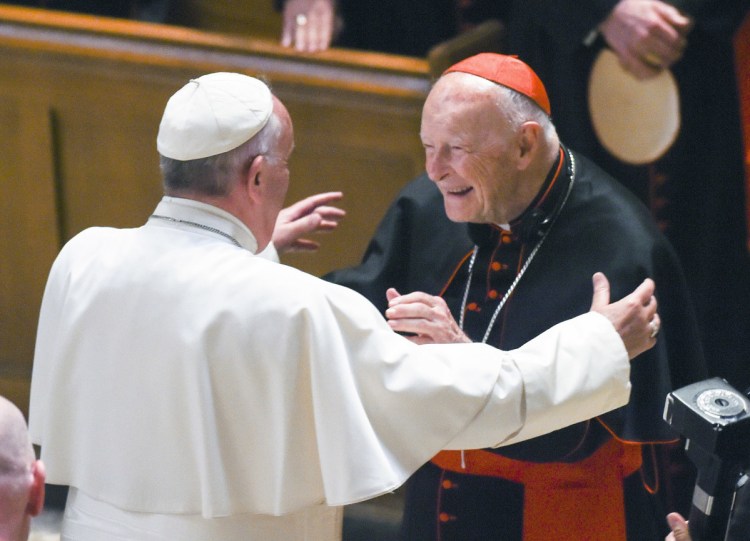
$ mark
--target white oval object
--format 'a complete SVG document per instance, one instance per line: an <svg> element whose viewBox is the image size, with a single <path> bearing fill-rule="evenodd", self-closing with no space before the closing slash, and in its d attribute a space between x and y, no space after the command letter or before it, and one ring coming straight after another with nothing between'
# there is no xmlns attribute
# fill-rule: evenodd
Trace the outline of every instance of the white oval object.
<svg viewBox="0 0 750 541"><path fill-rule="evenodd" d="M675 141L680 127L679 92L672 72L665 69L656 77L644 80L638 79L622 67L614 52L604 48L595 60L589 80L588 95L590 113L595 133L603 146L613 155L626 163L637 164L651 163L664 155Z"/></svg>

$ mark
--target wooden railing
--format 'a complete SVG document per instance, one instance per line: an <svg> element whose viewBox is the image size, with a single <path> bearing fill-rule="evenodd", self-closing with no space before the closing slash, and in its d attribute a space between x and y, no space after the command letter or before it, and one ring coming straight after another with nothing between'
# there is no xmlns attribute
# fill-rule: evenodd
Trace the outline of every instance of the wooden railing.
<svg viewBox="0 0 750 541"><path fill-rule="evenodd" d="M0 392L26 408L38 311L49 267L63 243L82 229L95 225L126 227L142 225L161 195L155 139L161 113L168 97L191 77L214 71L234 71L265 77L290 111L295 125L296 149L290 164L292 179L288 202L319 191L343 190L348 216L337 232L322 238L323 247L317 255L294 255L284 260L315 274L357 262L384 209L403 184L422 170L423 158L418 135L420 113L430 82L426 62L420 59L334 49L308 57L266 41L168 26L0 5L0 182L3 232L0 243Z"/></svg>

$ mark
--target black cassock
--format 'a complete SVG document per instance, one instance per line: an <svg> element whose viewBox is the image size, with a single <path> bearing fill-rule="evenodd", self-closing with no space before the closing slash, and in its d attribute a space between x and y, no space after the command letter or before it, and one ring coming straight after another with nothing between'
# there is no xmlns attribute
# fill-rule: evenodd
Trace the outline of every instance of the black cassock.
<svg viewBox="0 0 750 541"><path fill-rule="evenodd" d="M536 245L544 239L492 326L487 342L504 350L515 348L557 323L590 310L593 273L603 271L610 281L612 301L627 295L648 276L655 280L662 326L656 346L632 361L630 403L622 409L530 441L490 451L514 462L552 464L552 474L591 457L613 441L642 443L643 465L622 481L628 540L652 540L665 534L663 496L669 498L668 505L686 512L683 502L674 503L664 481L674 474L685 484L678 488L689 501L692 480L689 465L674 455L678 447L649 444L674 441L675 437L661 417L667 392L706 377L701 346L682 270L671 247L640 202L593 163L576 153L561 153L565 158L558 175L555 164L538 197L507 232L494 225L456 224L446 218L439 190L423 175L404 188L383 219L359 266L331 273L325 278L360 291L382 310L386 308L385 289L395 286L402 294L417 290L444 296L458 322L466 294L464 329L473 340L481 341L500 300ZM524 521L543 523L542 517L524 516L524 485L494 476L466 474L441 468L431 463L421 468L409 482L403 529L403 539L486 539L521 540ZM611 520L590 507L583 511L585 497L571 489L567 501L577 501L579 516L592 516L600 523ZM473 245L479 246L468 294L466 288ZM582 530L571 530L568 539L582 539ZM656 498L644 487L656 488L658 478L661 486ZM572 168L575 179L566 200ZM679 473L662 471L667 463Z"/></svg>

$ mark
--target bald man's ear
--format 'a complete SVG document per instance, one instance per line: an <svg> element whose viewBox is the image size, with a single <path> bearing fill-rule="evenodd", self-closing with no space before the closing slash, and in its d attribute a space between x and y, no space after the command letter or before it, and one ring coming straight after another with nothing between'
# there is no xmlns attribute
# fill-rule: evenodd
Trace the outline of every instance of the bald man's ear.
<svg viewBox="0 0 750 541"><path fill-rule="evenodd" d="M34 517L39 515L43 509L45 497L45 490L46 472L44 464L41 460L36 460L32 468L32 483L30 489L26 512L30 516Z"/></svg>
<svg viewBox="0 0 750 541"><path fill-rule="evenodd" d="M534 155L539 148L539 144L542 128L537 122L531 121L527 121L520 126L518 142L519 158L524 169L531 161Z"/></svg>

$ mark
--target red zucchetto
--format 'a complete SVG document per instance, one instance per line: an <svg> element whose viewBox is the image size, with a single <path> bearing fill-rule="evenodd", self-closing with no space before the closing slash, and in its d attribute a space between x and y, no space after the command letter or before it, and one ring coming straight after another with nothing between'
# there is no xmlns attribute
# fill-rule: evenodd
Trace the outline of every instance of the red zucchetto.
<svg viewBox="0 0 750 541"><path fill-rule="evenodd" d="M448 68L444 73L459 72L472 74L507 87L528 97L536 103L548 115L552 114L549 99L542 81L530 67L515 56L511 56L494 53L481 53L465 59Z"/></svg>

